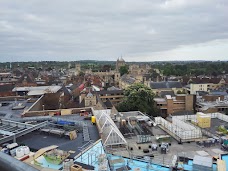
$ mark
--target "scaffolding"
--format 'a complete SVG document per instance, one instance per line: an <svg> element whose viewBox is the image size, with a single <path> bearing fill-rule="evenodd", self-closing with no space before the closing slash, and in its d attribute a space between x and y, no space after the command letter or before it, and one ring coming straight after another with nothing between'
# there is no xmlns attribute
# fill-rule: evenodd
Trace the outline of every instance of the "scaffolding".
<svg viewBox="0 0 228 171"><path fill-rule="evenodd" d="M127 143L127 142L120 131L117 127L115 123L113 121L110 116L111 112L111 110L96 110L94 111L94 115L96 118L96 122L98 127L99 133L100 131L101 136L104 146L122 145L126 145Z"/></svg>
<svg viewBox="0 0 228 171"><path fill-rule="evenodd" d="M167 132L172 134L172 136L175 136L179 138L183 141L184 140L189 140L193 139L202 138L202 134L201 129L192 125L191 124L177 118L173 117L172 120L173 121L172 123L166 120L161 117L156 117L155 120L156 124L160 125L167 130Z"/></svg>
<svg viewBox="0 0 228 171"><path fill-rule="evenodd" d="M210 116L212 118L216 118L222 120L226 122L228 122L228 116L224 114L217 112L215 113L210 113L204 114ZM185 121L190 120L196 120L196 115L185 115L181 116L173 116L172 119L175 118L179 118L177 119Z"/></svg>
<svg viewBox="0 0 228 171"><path fill-rule="evenodd" d="M194 139L202 138L202 135L203 133L214 137L214 135L204 129L202 129L195 125L190 122L190 121L194 120L192 121L196 120L196 115L183 115L181 116L172 116L172 123L160 117L156 117L155 120L156 124L160 125L162 128L172 136L175 138L175 136L182 140L182 142L187 141L196 140ZM228 116L218 112L216 113L212 113L204 114L211 117L212 118L216 118L226 122L228 122Z"/></svg>

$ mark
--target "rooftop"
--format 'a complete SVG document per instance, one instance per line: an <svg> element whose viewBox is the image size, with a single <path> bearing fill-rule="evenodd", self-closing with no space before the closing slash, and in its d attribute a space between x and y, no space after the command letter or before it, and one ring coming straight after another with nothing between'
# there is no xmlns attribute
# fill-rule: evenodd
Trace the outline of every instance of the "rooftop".
<svg viewBox="0 0 228 171"><path fill-rule="evenodd" d="M221 107L224 107L228 108L228 101L215 101L211 102L207 101L207 102L199 100L198 99L197 104L202 107L202 110L207 110L208 108L219 107L217 108Z"/></svg>
<svg viewBox="0 0 228 171"><path fill-rule="evenodd" d="M154 101L157 102L166 102L165 98L154 98Z"/></svg>
<svg viewBox="0 0 228 171"><path fill-rule="evenodd" d="M178 81L169 81L163 82L165 81L161 82L150 82L150 87L153 89L159 89L166 88L164 89L169 88L182 88L182 84Z"/></svg>
<svg viewBox="0 0 228 171"><path fill-rule="evenodd" d="M121 80L127 83L131 84L135 83L136 79L133 77L126 74L122 76L121 75Z"/></svg>
<svg viewBox="0 0 228 171"><path fill-rule="evenodd" d="M13 100L9 101L0 101L0 117L7 118L20 118L22 113L26 110L30 108L34 103L27 102L27 100L23 99L17 99L19 100L11 101ZM18 105L19 103L23 104L25 107L26 108L16 110L12 110L12 108Z"/></svg>
<svg viewBox="0 0 228 171"><path fill-rule="evenodd" d="M37 87L16 87L11 91L16 92L22 91L27 92L29 93L26 95L42 95L48 93L55 93L59 91L62 87L63 86L39 86Z"/></svg>
<svg viewBox="0 0 228 171"><path fill-rule="evenodd" d="M173 91L161 91L160 93L160 97L164 98L166 95L170 95L170 96L174 97L175 95Z"/></svg>
<svg viewBox="0 0 228 171"><path fill-rule="evenodd" d="M200 78L196 77L198 78L190 78L189 81L191 83L199 84L203 84L210 83L217 84L224 79L220 78Z"/></svg>
<svg viewBox="0 0 228 171"><path fill-rule="evenodd" d="M46 125L47 122L45 122L35 125L28 124L17 122L12 121L8 120L1 119L0 122L0 144L4 143L9 141L16 140L16 138L26 134L42 127Z"/></svg>
<svg viewBox="0 0 228 171"><path fill-rule="evenodd" d="M58 135L52 134L48 134L44 132L36 131L33 132L17 139L18 144L24 144L30 147L31 149L36 150L52 145L57 145L60 149L65 151L69 151L70 150L75 152L70 155L73 157L79 153L80 151L79 149L85 144L89 142L85 141L84 142L83 132L81 129L77 134L77 138L73 140L69 140L71 139L65 137L61 137ZM84 116L80 116L79 114L76 114L72 115L64 116L52 117L59 120L76 122L86 126L88 129L89 135L91 142L95 142L96 141L100 138L99 135L96 125L92 125L90 120L86 120L85 121Z"/></svg>

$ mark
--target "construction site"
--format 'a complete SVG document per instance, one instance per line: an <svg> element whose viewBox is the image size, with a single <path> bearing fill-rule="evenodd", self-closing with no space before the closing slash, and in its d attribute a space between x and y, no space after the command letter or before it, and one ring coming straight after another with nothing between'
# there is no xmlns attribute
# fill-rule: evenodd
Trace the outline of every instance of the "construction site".
<svg viewBox="0 0 228 171"><path fill-rule="evenodd" d="M39 170L71 170L77 168L84 170L133 170L138 169L143 171L149 170L153 171L174 170L194 170L198 171L202 170L215 170L226 167L228 161L227 148L228 144L227 129L228 116L218 113L204 114L200 112L194 115L190 115L172 116L170 120L159 117L151 117L138 111L122 112L115 113L111 109L97 110L90 108L84 109L69 109L61 111L59 115L51 115L17 118L9 120L3 118L0 123L0 130L1 136L0 143L2 147L2 152L12 156ZM30 152L25 152L24 146L28 147ZM211 161L206 164L204 162L198 163L196 161ZM49 111L53 113L57 111Z"/></svg>

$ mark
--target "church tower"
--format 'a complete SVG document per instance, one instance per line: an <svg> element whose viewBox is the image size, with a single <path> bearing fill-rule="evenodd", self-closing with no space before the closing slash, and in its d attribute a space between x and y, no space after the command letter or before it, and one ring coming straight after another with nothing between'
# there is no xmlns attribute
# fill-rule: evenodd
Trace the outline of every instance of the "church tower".
<svg viewBox="0 0 228 171"><path fill-rule="evenodd" d="M121 66L125 66L125 62L123 58L122 59L122 55L120 59L118 58L116 62L116 69L118 72Z"/></svg>
<svg viewBox="0 0 228 171"><path fill-rule="evenodd" d="M76 63L75 66L75 75L79 75L79 74L81 71L81 67L80 63Z"/></svg>

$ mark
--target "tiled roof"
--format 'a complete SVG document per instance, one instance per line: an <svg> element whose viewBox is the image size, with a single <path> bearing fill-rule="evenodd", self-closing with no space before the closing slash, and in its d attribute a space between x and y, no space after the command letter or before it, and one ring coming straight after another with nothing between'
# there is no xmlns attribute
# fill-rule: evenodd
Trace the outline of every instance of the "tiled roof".
<svg viewBox="0 0 228 171"><path fill-rule="evenodd" d="M201 84L205 84L210 83L217 84L223 79L221 78L214 78L202 77L204 78L200 77L192 78L188 77L184 77L182 78L182 82L185 86L186 85L190 83ZM226 79L224 79L227 84L228 80Z"/></svg>
<svg viewBox="0 0 228 171"><path fill-rule="evenodd" d="M25 79L28 83L35 83L34 78L29 74L23 74L18 81L18 83L22 83Z"/></svg>
<svg viewBox="0 0 228 171"><path fill-rule="evenodd" d="M136 79L130 76L125 74L125 76L124 74L121 78L121 80L129 84L131 84L135 83L136 80L134 80Z"/></svg>
<svg viewBox="0 0 228 171"><path fill-rule="evenodd" d="M105 106L108 108L112 108L113 106L112 102L109 100L111 99L107 99L105 103L104 101Z"/></svg>
<svg viewBox="0 0 228 171"><path fill-rule="evenodd" d="M106 107L105 103L101 100L100 96L96 95L97 103L100 103L105 110L106 108Z"/></svg>
<svg viewBox="0 0 228 171"><path fill-rule="evenodd" d="M192 78L188 81L192 81L192 83L199 84L204 84L209 83L218 84L221 80L221 78Z"/></svg>
<svg viewBox="0 0 228 171"><path fill-rule="evenodd" d="M78 84L74 84L69 87L69 89L73 91L74 90L80 86L82 84L80 83L76 83Z"/></svg>

